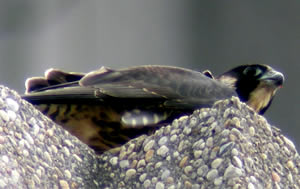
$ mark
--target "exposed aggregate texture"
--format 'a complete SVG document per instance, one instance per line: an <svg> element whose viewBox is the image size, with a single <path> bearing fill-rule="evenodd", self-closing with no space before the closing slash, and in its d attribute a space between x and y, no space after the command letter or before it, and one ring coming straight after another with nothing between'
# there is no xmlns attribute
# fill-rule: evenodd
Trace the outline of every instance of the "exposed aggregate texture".
<svg viewBox="0 0 300 189"><path fill-rule="evenodd" d="M20 98L15 92L0 86L0 188L137 188L173 189L178 188L204 189L209 188L232 188L236 189L243 188L249 189L270 188L300 188L300 176L299 171L300 159L293 143L281 134L280 130L269 125L263 116L258 115L234 97L230 99L218 102L211 108L207 108L195 111L192 116L187 116L174 120L172 124L161 128L150 136L144 135L133 140L121 147L101 155L97 155L85 145L43 115L31 105Z"/></svg>

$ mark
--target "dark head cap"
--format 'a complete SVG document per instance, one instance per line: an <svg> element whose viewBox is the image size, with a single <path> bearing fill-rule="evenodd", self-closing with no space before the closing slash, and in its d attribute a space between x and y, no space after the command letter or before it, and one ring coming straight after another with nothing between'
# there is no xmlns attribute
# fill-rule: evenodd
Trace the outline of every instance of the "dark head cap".
<svg viewBox="0 0 300 189"><path fill-rule="evenodd" d="M235 88L236 91L241 101L245 102L255 110L261 114L263 114L270 105L272 99L276 92L278 88L282 86L284 81L284 77L283 74L266 65L254 64L256 65L245 65L239 66L223 74L217 78L219 81L231 87Z"/></svg>

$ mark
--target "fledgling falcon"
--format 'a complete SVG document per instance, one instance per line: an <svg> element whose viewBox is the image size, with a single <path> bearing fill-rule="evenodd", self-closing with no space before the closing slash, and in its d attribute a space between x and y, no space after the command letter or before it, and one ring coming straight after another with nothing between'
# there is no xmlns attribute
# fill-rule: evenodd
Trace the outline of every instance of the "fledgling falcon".
<svg viewBox="0 0 300 189"><path fill-rule="evenodd" d="M238 95L241 101L245 102L257 112L263 114L269 106L278 88L282 86L285 76L266 65L245 65L239 66L215 78L209 71L202 73L187 69L176 67L152 65L134 67L118 70L114 70L104 67L87 74L61 71L56 69L51 69L46 72L44 77L29 78L26 82L26 93L23 98L33 104L46 115L99 153L121 145L133 138L143 134L149 134L162 125L166 125L182 115L189 115L196 109L212 106L215 101Z"/></svg>

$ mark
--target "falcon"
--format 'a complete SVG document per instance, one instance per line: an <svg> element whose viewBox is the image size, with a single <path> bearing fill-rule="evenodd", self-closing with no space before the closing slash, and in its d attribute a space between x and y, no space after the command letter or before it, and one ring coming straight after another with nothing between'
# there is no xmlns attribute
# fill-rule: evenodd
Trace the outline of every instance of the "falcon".
<svg viewBox="0 0 300 189"><path fill-rule="evenodd" d="M209 71L202 72L176 67L156 65L140 66L117 70L104 67L88 73L65 72L57 69L46 70L45 77L34 77L26 80L26 93L21 97L33 104L48 117L99 153L115 148L142 134L150 134L161 126L169 124L178 117L191 114L194 110L205 107L211 107L216 101L236 96L261 115L268 109L277 90L283 85L284 75L267 65L256 64L239 66L215 78Z"/></svg>

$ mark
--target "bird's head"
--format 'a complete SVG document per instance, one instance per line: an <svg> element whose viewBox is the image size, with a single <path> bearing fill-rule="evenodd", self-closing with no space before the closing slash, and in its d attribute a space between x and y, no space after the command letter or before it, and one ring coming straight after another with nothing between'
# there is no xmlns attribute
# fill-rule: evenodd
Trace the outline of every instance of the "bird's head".
<svg viewBox="0 0 300 189"><path fill-rule="evenodd" d="M283 74L266 65L254 64L256 65L245 65L239 66L219 76L217 80L231 87L235 88L236 91L241 101L245 102L257 112L262 114L268 109L277 90L283 85L284 79Z"/></svg>

